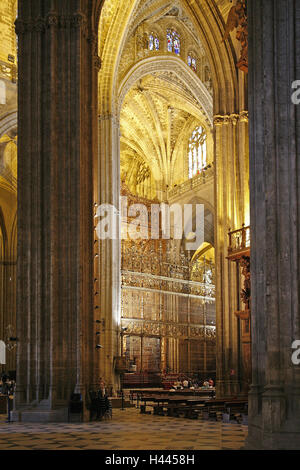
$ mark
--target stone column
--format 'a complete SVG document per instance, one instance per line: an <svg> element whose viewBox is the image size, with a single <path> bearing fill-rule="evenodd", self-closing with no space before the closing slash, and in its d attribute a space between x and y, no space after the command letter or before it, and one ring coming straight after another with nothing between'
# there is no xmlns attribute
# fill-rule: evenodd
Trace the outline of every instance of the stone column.
<svg viewBox="0 0 300 470"><path fill-rule="evenodd" d="M19 1L17 27L19 53L18 154L18 254L17 277L17 335L19 339L17 355L17 389L13 418L30 421L61 421L67 419L67 407L71 392L81 393L85 404L88 388L93 379L95 352L93 297L93 155L97 149L93 116L97 99L94 33L88 7L79 0L42 2L34 0Z"/></svg>
<svg viewBox="0 0 300 470"><path fill-rule="evenodd" d="M216 203L215 210L216 281L216 325L217 329L216 348L216 366L217 370L216 387L218 396L229 396L239 394L239 359L238 336L238 321L234 314L237 309L237 297L236 270L234 264L229 262L227 258L228 252L228 235L229 229L238 228L242 225L240 205L240 184L241 172L239 163L244 156L244 152L239 152L237 145L239 141L239 114L219 115L214 117L215 137L215 199Z"/></svg>
<svg viewBox="0 0 300 470"><path fill-rule="evenodd" d="M292 82L300 78L300 4L298 0L249 0L249 111L250 133L250 183L251 205L251 294L252 338L252 384L249 400L249 435L247 443L248 448L279 449L300 449L300 366L292 365L292 340L300 340L299 288L300 259L299 246L300 222L299 217L300 169L300 108L292 103Z"/></svg>
<svg viewBox="0 0 300 470"><path fill-rule="evenodd" d="M103 346L100 357L101 364L100 368L107 386L112 388L116 391L119 387L119 376L115 373L114 366L114 357L120 356L121 286L121 241L118 237L120 233L119 213L120 209L120 130L118 118L110 114L105 114L98 117L99 146L98 159L98 165L99 183L98 190L99 204L109 204L113 206L115 210L115 214L118 219L116 229L117 239L107 239L99 242L100 252L100 266L99 270L100 274L100 316L104 320L103 335Z"/></svg>

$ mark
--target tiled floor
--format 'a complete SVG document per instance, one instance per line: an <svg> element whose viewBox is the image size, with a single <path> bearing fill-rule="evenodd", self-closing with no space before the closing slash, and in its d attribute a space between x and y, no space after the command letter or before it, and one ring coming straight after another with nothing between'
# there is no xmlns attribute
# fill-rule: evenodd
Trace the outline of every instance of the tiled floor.
<svg viewBox="0 0 300 470"><path fill-rule="evenodd" d="M148 415L141 415L135 407L123 410L113 409L113 420L77 424L73 423L67 424L39 424L5 423L5 416L0 417L0 450L8 449L17 450L54 450L58 449L67 450L103 449L108 450L213 450L229 449L233 450L242 448L247 434L247 426L210 421L194 420Z"/></svg>

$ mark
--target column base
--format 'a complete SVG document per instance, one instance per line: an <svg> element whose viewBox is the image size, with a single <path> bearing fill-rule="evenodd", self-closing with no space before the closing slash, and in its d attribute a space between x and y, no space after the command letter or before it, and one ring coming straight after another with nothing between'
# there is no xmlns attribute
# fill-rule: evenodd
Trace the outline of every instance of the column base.
<svg viewBox="0 0 300 470"><path fill-rule="evenodd" d="M300 432L289 432L267 433L264 432L260 429L249 429L249 434L247 439L245 443L244 450L300 450Z"/></svg>

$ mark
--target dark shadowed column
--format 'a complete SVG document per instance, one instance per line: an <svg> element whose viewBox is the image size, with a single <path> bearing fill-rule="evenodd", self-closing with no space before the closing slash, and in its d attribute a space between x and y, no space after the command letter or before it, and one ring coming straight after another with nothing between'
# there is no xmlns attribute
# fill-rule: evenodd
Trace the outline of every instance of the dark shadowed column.
<svg viewBox="0 0 300 470"><path fill-rule="evenodd" d="M292 342L300 338L299 289L300 263L299 250L300 226L299 214L300 186L300 109L291 100L293 80L300 79L300 2L296 0L249 0L249 86L251 221L252 343L253 357L253 372L250 398L248 448L295 449L300 447L300 366L292 363Z"/></svg>
<svg viewBox="0 0 300 470"><path fill-rule="evenodd" d="M68 401L72 392L81 393L84 401L90 384L94 381L95 351L93 295L93 159L97 149L96 123L93 119L97 102L97 34L93 20L94 1L66 0L19 0L18 17L16 24L19 51L18 156L18 269L17 292L17 335L19 339L17 357L17 388L14 418L26 421L58 421L66 419Z"/></svg>

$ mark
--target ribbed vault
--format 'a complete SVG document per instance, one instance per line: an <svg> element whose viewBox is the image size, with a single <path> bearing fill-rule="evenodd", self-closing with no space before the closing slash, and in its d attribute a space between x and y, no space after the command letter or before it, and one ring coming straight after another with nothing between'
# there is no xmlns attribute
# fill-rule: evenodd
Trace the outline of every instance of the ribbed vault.
<svg viewBox="0 0 300 470"><path fill-rule="evenodd" d="M179 174L179 170L175 163L187 158L187 141L190 129L198 125L204 125L210 135L210 123L208 117L208 112L204 113L198 104L196 99L185 84L173 71L167 71L167 66L165 71L157 72L143 77L129 90L124 100L120 116L121 138L121 175L131 190L135 190L133 174L138 176L140 172L138 168L142 161L148 169L144 174L152 180L148 182L151 186L147 194L152 196L156 195L155 189L164 190L174 184L187 177L187 175ZM152 186L155 180L156 188Z"/></svg>
<svg viewBox="0 0 300 470"><path fill-rule="evenodd" d="M118 82L119 78L118 73L122 52L129 34L133 33L138 27L148 21L158 21L162 15L167 15L181 21L200 41L209 60L213 81L213 85L215 97L214 114L236 112L239 105L236 95L238 74L235 64L238 46L234 39L223 42L226 18L231 5L230 0L195 0L191 2L184 0L169 2L165 0L135 0L131 2L124 0L117 2L113 0L106 0L102 9L99 33L99 52L102 62L99 84L99 111L101 115L116 111L117 104Z"/></svg>

